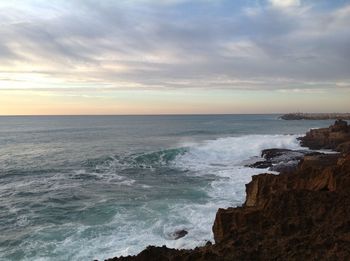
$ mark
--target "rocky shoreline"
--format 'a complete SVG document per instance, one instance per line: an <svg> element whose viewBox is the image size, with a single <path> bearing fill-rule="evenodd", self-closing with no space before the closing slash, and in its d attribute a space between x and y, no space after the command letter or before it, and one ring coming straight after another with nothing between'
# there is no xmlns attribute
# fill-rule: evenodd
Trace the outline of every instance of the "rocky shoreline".
<svg viewBox="0 0 350 261"><path fill-rule="evenodd" d="M286 120L333 120L337 119L350 120L350 113L290 113L280 116L281 119Z"/></svg>
<svg viewBox="0 0 350 261"><path fill-rule="evenodd" d="M334 125L327 128L311 130L305 136L300 138L301 144L312 149L331 149L339 152L330 154L311 152L307 150L297 151L275 149L265 150L262 155L265 160L260 162L261 166L273 168L280 163L280 175L268 174L261 174L253 176L252 181L245 186L247 195L245 203L240 207L224 209L219 209L214 222L213 229L215 244L208 242L207 245L190 250L180 250L150 246L136 256L123 257L107 259L111 261L182 260L327 260L350 260L350 128L345 121L337 120ZM292 162L291 167L287 164L281 164Z"/></svg>

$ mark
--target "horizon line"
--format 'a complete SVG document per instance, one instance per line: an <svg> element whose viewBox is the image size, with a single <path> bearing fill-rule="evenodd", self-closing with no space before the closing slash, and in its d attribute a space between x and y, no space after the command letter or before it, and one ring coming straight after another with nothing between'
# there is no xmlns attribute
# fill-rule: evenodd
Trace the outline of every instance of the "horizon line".
<svg viewBox="0 0 350 261"><path fill-rule="evenodd" d="M286 114L284 113L187 113L182 114L174 113L165 113L163 114L26 114L0 115L0 117L24 117L29 116L27 117L36 116L195 116L199 116L204 115L202 116L209 115L273 115Z"/></svg>
<svg viewBox="0 0 350 261"><path fill-rule="evenodd" d="M74 117L81 116L196 116L223 115L278 115L291 114L298 113L296 112L290 112L286 113L278 112L274 112L272 113L185 113L181 114L175 113L153 114L18 114L0 115L0 117L43 117L48 116L57 117L70 116ZM304 112L302 113L311 114L334 114L332 113L341 114L348 114L348 112Z"/></svg>

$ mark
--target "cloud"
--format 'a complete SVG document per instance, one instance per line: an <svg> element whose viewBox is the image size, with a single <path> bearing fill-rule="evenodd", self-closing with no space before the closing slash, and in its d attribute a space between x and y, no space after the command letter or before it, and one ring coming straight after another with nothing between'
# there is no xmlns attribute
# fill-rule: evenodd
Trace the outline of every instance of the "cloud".
<svg viewBox="0 0 350 261"><path fill-rule="evenodd" d="M315 5L303 5L298 1L287 0L283 1L272 0L267 4L246 4L250 1L168 1L161 4L157 1L70 1L50 2L37 0L0 7L0 19L2 23L0 29L0 74L6 74L2 77L0 88L15 89L42 88L56 90L62 85L77 91L83 88L94 90L155 89L160 90L193 88L247 90L297 90L302 89L333 88L338 82L348 82L350 63L350 33L348 27L350 19L350 6L346 5L329 8L325 11ZM286 12L280 9L285 7L295 7ZM19 82L10 81L24 78ZM317 82L318 86L310 84Z"/></svg>
<svg viewBox="0 0 350 261"><path fill-rule="evenodd" d="M293 7L300 6L300 0L269 0L269 1L273 6L278 7L286 8L287 7Z"/></svg>

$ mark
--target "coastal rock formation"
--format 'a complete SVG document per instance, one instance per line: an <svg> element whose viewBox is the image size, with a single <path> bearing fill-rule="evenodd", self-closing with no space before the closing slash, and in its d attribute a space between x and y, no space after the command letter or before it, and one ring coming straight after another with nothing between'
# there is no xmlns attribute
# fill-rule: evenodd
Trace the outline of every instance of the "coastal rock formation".
<svg viewBox="0 0 350 261"><path fill-rule="evenodd" d="M308 144L317 144L318 148L338 148L342 153L328 154L320 154L304 156L293 172L283 172L279 175L263 174L253 176L252 181L246 185L247 196L245 203L241 207L218 210L213 227L215 243L189 250L181 250L169 249L165 247L149 247L136 256L115 258L109 260L165 260L281 260L350 260L350 154L347 150L350 139L347 135L349 127L342 122L337 121L335 125L315 133L306 135ZM265 152L265 158L269 158L280 152L276 151ZM325 139L323 133L334 133Z"/></svg>
<svg viewBox="0 0 350 261"><path fill-rule="evenodd" d="M285 173L288 172L292 172L296 170L298 163L304 156L321 155L322 153L306 150L295 150L276 148L271 149L266 149L262 151L261 156L265 160L255 162L245 166L255 168L268 168L268 170Z"/></svg>
<svg viewBox="0 0 350 261"><path fill-rule="evenodd" d="M306 136L299 138L302 146L308 147L312 149L331 149L335 150L336 149L343 144L344 148L349 148L349 145L345 145L345 143L350 141L350 127L346 121L341 120L337 120L334 125L330 126L329 128L313 129L306 133ZM344 149L343 152L347 152Z"/></svg>
<svg viewBox="0 0 350 261"><path fill-rule="evenodd" d="M336 151L343 153L350 153L350 142L344 142L340 144L336 147Z"/></svg>

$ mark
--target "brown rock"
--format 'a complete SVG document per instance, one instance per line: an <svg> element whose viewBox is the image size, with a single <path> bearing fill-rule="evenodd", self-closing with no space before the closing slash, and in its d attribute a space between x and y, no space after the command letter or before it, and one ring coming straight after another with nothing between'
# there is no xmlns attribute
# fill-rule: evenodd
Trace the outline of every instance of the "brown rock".
<svg viewBox="0 0 350 261"><path fill-rule="evenodd" d="M342 120L337 120L333 126L332 124L329 128L313 129L306 133L306 136L299 138L301 142L302 146L308 147L312 149L336 149L338 145L339 145L350 140L350 126L348 126L347 122Z"/></svg>
<svg viewBox="0 0 350 261"><path fill-rule="evenodd" d="M336 151L338 151L342 153L350 153L350 141L346 142L344 142L340 144L336 147Z"/></svg>

